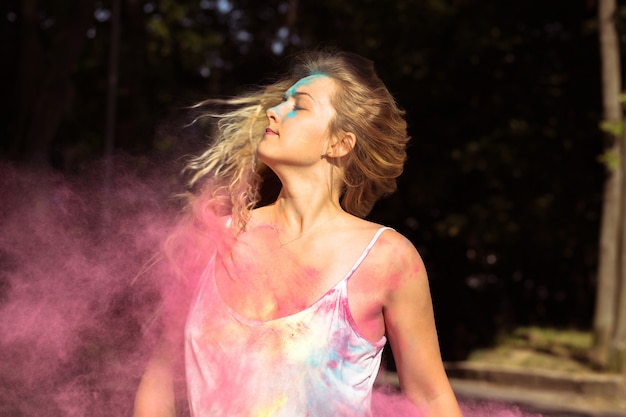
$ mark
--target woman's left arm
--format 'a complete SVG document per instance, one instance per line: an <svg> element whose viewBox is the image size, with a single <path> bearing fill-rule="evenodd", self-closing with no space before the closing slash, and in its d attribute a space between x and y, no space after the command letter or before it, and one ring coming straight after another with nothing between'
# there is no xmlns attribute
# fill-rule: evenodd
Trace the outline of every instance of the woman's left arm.
<svg viewBox="0 0 626 417"><path fill-rule="evenodd" d="M461 412L445 371L441 357L436 329L428 280L424 265L418 252L406 238L398 234L392 237L393 256L394 262L389 267L389 274L387 278L387 294L384 301L383 310L386 332L391 346L402 391L428 417L461 417Z"/></svg>

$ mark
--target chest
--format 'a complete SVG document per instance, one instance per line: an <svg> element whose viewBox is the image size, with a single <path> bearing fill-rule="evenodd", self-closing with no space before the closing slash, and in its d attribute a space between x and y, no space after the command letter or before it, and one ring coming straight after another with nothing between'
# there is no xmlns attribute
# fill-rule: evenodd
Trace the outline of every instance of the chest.
<svg viewBox="0 0 626 417"><path fill-rule="evenodd" d="M384 273L379 266L386 264L377 259L376 254L366 250L371 234L362 239L338 239L300 242L296 245L280 245L272 229L260 228L243 236L227 251L218 256L215 263L215 286L221 298L232 310L249 319L260 321L268 321L293 315L310 307L345 279L346 289L346 305L356 325L367 339L377 342L384 333L382 309L385 293L382 277Z"/></svg>
<svg viewBox="0 0 626 417"><path fill-rule="evenodd" d="M215 267L215 281L217 290L224 301L234 310L244 316L255 320L266 321L294 314L312 305L344 278L345 273L341 272L341 267L331 253L318 253L311 248L304 252L297 252L281 247L268 239L260 241L248 238L237 242L228 253L218 258Z"/></svg>

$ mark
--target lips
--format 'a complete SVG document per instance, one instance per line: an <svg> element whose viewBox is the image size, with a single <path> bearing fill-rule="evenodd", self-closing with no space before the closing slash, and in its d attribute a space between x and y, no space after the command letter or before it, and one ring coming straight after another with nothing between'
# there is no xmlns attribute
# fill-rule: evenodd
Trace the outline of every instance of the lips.
<svg viewBox="0 0 626 417"><path fill-rule="evenodd" d="M265 133L267 135L278 135L278 133L270 128L266 128Z"/></svg>

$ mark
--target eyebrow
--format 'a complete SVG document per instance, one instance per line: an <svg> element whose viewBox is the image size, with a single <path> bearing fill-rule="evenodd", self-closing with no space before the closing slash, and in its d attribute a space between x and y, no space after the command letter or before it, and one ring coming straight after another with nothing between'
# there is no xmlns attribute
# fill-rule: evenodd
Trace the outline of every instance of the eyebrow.
<svg viewBox="0 0 626 417"><path fill-rule="evenodd" d="M294 97L299 96L308 96L310 98L315 101L314 99L309 93L305 92L300 92L296 91L294 94Z"/></svg>
<svg viewBox="0 0 626 417"><path fill-rule="evenodd" d="M292 96L295 98L299 96L307 96L312 100L315 102L316 102L312 95L306 92L298 91L296 91L296 92L292 94L288 93L283 94L283 99L286 99Z"/></svg>

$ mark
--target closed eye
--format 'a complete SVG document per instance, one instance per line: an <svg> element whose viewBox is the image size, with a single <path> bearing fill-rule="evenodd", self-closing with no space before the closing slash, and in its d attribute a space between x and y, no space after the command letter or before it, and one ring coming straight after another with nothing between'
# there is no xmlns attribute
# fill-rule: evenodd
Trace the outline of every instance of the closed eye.
<svg viewBox="0 0 626 417"><path fill-rule="evenodd" d="M306 109L298 105L298 101L299 101L296 97L296 102L293 107L292 109L293 111L306 110ZM288 100L294 96L292 96L286 93L282 95L282 102L284 103L288 101L290 101Z"/></svg>

